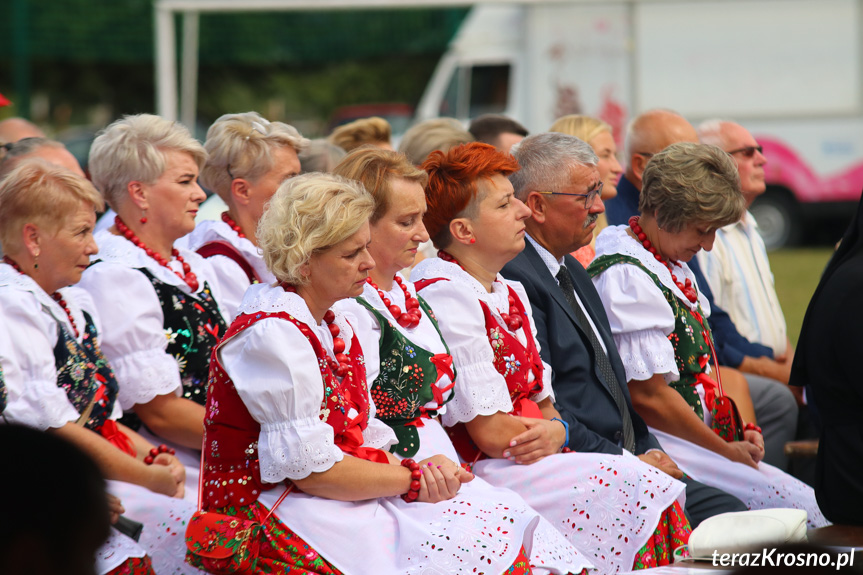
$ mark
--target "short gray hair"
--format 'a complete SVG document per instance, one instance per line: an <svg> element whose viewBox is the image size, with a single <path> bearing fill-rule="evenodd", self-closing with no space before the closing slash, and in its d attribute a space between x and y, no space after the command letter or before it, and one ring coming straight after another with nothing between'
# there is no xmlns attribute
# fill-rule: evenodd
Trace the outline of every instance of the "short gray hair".
<svg viewBox="0 0 863 575"><path fill-rule="evenodd" d="M111 124L96 137L90 150L89 165L92 181L110 206L116 210L127 198L126 190L129 182L138 181L148 184L154 183L166 170L166 154L170 152L182 152L190 155L200 170L205 162L207 154L203 146L193 138L188 129L180 123L170 121L158 116L149 114L129 115Z"/></svg>
<svg viewBox="0 0 863 575"><path fill-rule="evenodd" d="M217 119L208 130L205 148L208 154L208 158L200 173L201 183L211 191L219 195L221 199L230 204L231 183L233 179L239 177L254 180L264 175L273 168L273 160L270 150L276 147L289 147L294 149L298 154L309 145L309 141L301 135L297 129L290 125L280 122L270 122L255 112L233 114L226 114Z"/></svg>
<svg viewBox="0 0 863 575"><path fill-rule="evenodd" d="M740 181L736 164L728 154L716 146L684 142L673 144L651 158L643 172L643 184L640 196L639 209L642 214L654 214L659 227L673 233L682 231L687 225L698 223L716 229L740 220L745 210L745 200L740 188Z"/></svg>
<svg viewBox="0 0 863 575"><path fill-rule="evenodd" d="M304 285L309 280L300 273L301 267L308 262L314 253L324 251L349 238L368 222L375 208L374 198L363 187L361 183L330 174L309 173L288 180L281 184L269 203L257 226L257 240L267 267L279 281L296 286Z"/></svg>
<svg viewBox="0 0 863 575"><path fill-rule="evenodd" d="M66 147L60 142L43 137L28 137L17 141L0 146L0 178L13 170L21 160L43 148L49 148L66 150Z"/></svg>
<svg viewBox="0 0 863 575"><path fill-rule="evenodd" d="M517 198L525 200L531 190L558 191L568 186L571 176L571 170L578 166L595 166L598 162L598 158L590 145L573 136L555 132L546 132L527 137L513 147L512 153L522 169L509 176Z"/></svg>

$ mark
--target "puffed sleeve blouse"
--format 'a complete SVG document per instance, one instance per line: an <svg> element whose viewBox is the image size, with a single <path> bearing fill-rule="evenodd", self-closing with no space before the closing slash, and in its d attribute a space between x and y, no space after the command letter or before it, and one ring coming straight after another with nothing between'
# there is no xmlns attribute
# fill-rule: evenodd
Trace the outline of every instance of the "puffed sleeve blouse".
<svg viewBox="0 0 863 575"><path fill-rule="evenodd" d="M321 420L324 386L318 360L308 340L292 322L278 318L266 318L255 323L225 343L220 349L220 360L249 413L261 426L258 446L262 481L275 484L285 479L303 479L312 473L325 471L344 458L344 454L334 442L334 428ZM333 338L325 322L317 323L300 296L266 284L250 286L237 315L286 312L310 328L328 354L333 357ZM385 449L396 442L394 433L371 412L369 426L364 432L365 446ZM350 348L352 328L347 315L337 312L335 321L346 344L346 353L357 352Z"/></svg>
<svg viewBox="0 0 863 575"><path fill-rule="evenodd" d="M58 387L54 350L58 342L58 326L62 326L70 335L74 332L65 311L28 276L21 274L9 265L0 263L0 317L4 318L0 328L4 333L0 350L0 362L7 391L7 406L3 414L7 422L25 425L43 430L61 427L67 423L78 419L79 415L62 388ZM99 318L89 294L78 288L70 287L59 290L79 330L78 343L82 341L85 323L84 312L85 308L99 331ZM112 419L123 415L119 405L115 403Z"/></svg>
<svg viewBox="0 0 863 575"><path fill-rule="evenodd" d="M158 395L181 394L180 370L177 361L167 350L170 334L164 329L164 316L159 299L149 279L139 269L145 269L161 282L179 287L185 293L196 296L175 272L182 272L182 267L175 259L170 270L160 265L142 250L124 238L104 231L95 235L100 252L91 259L99 262L86 269L79 286L89 292L98 307L103 325L102 350L114 369L119 385L119 402L125 411L137 404L148 403ZM205 282L210 286L214 299L219 302L219 288L208 262L196 253L180 249L181 256L191 267L199 282L198 293L204 289Z"/></svg>
<svg viewBox="0 0 863 575"><path fill-rule="evenodd" d="M510 332L499 314L509 312L508 286L512 286L521 301L529 320L531 333L538 352L539 345L528 299L521 284L509 281L498 275L490 293L475 279L464 271L459 265L435 258L420 261L411 274L411 280L415 282L425 279L445 278L421 289L419 293L435 311L442 334L449 347L457 373L454 398L447 404L447 411L441 416L444 425L449 427L461 422L468 422L481 415L491 415L498 412L509 413L513 408L506 381L494 366L494 353L488 338L481 302L487 305L500 327L516 337L525 346L527 342L523 330ZM543 363L543 390L530 398L537 402L553 395L551 383L551 367Z"/></svg>
<svg viewBox="0 0 863 575"><path fill-rule="evenodd" d="M614 340L624 365L628 381L643 381L661 373L667 382L679 380L679 373L676 365L674 348L668 338L675 328L675 316L663 293L649 275L635 265L623 264L611 266L593 279L608 317ZM626 233L627 226L613 226L605 229L598 237L596 247L597 257L610 254L621 254L637 259L659 278L661 282L675 293L681 301L695 308L695 304L690 304L671 279L670 273L664 264L660 263L635 240ZM694 275L683 262L680 267L675 267L675 274L681 282L687 277L697 287ZM699 290L699 299L705 317L709 316L709 305Z"/></svg>

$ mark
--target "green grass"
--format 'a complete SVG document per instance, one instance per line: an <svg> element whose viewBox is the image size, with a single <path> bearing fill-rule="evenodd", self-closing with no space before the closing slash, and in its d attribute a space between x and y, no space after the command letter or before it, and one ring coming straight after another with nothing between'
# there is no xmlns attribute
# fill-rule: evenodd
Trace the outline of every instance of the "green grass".
<svg viewBox="0 0 863 575"><path fill-rule="evenodd" d="M770 264L775 278L776 290L786 319L788 334L792 344L796 345L805 313L812 295L817 286L822 272L833 251L832 248L803 248L795 249L778 250L769 253Z"/></svg>

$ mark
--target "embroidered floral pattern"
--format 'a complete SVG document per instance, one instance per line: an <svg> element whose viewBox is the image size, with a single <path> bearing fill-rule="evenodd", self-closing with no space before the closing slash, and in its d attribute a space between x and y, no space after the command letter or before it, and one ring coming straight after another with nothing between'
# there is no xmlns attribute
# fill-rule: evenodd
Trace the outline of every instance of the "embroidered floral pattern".
<svg viewBox="0 0 863 575"><path fill-rule="evenodd" d="M386 316L362 298L357 298L358 302L373 313L381 327L380 350L380 373L371 385L370 394L376 408L376 417L382 420L395 432L399 442L390 449L405 458L416 454L420 446L419 435L415 426L422 425L421 418L436 417L438 409L452 397L451 383L445 398L437 384L443 374L438 372L437 364L446 360L410 342L393 324L390 317ZM427 312L431 309L419 297L421 309Z"/></svg>
<svg viewBox="0 0 863 575"><path fill-rule="evenodd" d="M64 390L71 403L79 413L83 413L94 398L97 397L86 423L87 428L98 431L110 416L114 408L118 390L118 385L113 372L98 346L96 329L91 317L84 311L85 324L81 343L77 342L67 330L59 322L57 329L57 343L54 349L55 365L57 369L57 386Z"/></svg>
<svg viewBox="0 0 863 575"><path fill-rule="evenodd" d="M226 330L226 326L211 293L209 285L205 282L202 291L194 296L186 294L179 287L159 281L147 268L138 268L151 282L160 302L164 319L163 329L168 342L167 351L176 360L183 387L183 396L203 405L206 400L210 353L213 347Z"/></svg>
<svg viewBox="0 0 863 575"><path fill-rule="evenodd" d="M674 502L670 507L665 510L650 540L639 550L634 561L632 569L637 570L657 567L671 564L674 560L674 551L678 548L687 544L691 533L691 527L686 519L682 508L678 502ZM687 553L682 557L688 557Z"/></svg>
<svg viewBox="0 0 863 575"><path fill-rule="evenodd" d="M693 313L701 313L700 303L697 312L692 310L680 300L676 293L662 283L656 275L645 267L639 260L631 256L617 254L601 256L594 261L587 271L594 277L611 266L620 263L636 265L650 275L665 297L675 316L675 330L667 337L674 348L677 367L680 378L668 384L680 394L699 417L704 420L704 409L696 388L697 375L706 371L707 360L710 355L710 347L706 339L710 337L708 324L705 319L703 330Z"/></svg>
<svg viewBox="0 0 863 575"><path fill-rule="evenodd" d="M107 575L156 575L153 569L151 559L147 556L138 558L136 557L127 559L125 562L109 571Z"/></svg>
<svg viewBox="0 0 863 575"><path fill-rule="evenodd" d="M196 538L193 545L196 552L202 551L206 552L220 548L238 552L248 563L250 551L255 551L254 572L262 574L304 574L336 575L340 573L302 539L274 516L271 516L263 527L259 524L267 514L267 509L256 502L250 505L237 507L232 506L212 511L226 518L226 521L213 523L213 528L206 534L210 537ZM187 562L196 567L206 569L213 566L210 562L193 553L187 553ZM240 528L248 527L249 522L253 522L257 527L251 530Z"/></svg>

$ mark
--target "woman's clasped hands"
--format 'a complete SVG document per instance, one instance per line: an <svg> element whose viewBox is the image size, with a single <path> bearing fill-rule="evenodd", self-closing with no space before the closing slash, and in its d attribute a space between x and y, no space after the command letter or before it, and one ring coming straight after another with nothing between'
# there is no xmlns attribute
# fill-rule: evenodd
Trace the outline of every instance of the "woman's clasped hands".
<svg viewBox="0 0 863 575"><path fill-rule="evenodd" d="M421 474L420 480L420 490L417 502L434 503L454 498L462 484L473 481L474 475L455 462L442 455L438 454L419 462Z"/></svg>

